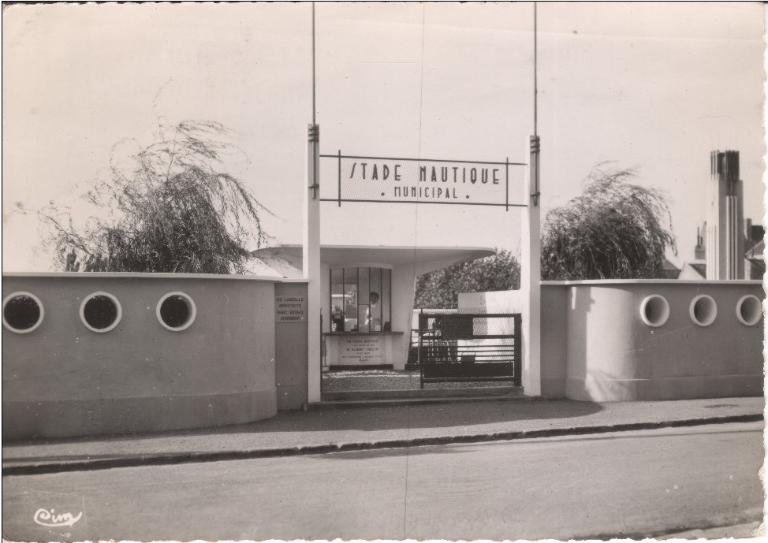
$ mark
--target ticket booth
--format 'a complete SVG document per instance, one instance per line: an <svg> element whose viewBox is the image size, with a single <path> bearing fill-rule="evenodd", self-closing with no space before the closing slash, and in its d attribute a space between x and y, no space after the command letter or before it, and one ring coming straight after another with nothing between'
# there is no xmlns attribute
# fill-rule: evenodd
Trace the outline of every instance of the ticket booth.
<svg viewBox="0 0 768 543"><path fill-rule="evenodd" d="M406 363L411 331L416 276L460 262L495 254L492 248L353 246L335 245L321 245L322 319L322 363L325 370L404 369ZM302 250L300 245L284 245L257 251L256 256L272 268L289 277L301 277Z"/></svg>

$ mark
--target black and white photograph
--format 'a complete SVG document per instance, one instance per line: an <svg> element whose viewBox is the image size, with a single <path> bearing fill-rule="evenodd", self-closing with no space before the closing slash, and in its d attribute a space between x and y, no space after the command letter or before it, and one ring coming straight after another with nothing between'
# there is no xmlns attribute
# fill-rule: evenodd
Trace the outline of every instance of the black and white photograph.
<svg viewBox="0 0 768 543"><path fill-rule="evenodd" d="M135 541L458 540L765 539L764 345L766 185L766 7L760 2L6 2L2 7L2 535L9 542Z"/></svg>

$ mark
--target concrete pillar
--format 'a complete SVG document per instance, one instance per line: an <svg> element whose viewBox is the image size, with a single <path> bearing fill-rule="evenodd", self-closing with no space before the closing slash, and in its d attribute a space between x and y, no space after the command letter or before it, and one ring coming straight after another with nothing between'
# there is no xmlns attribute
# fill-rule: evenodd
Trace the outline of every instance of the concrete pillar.
<svg viewBox="0 0 768 543"><path fill-rule="evenodd" d="M394 363L394 369L399 370L404 369L407 360L410 343L412 318L414 305L415 289L416 278L419 271L414 263L406 263L393 266L391 278L393 287L392 292L391 319L392 330L404 333L392 336L393 350L395 354Z"/></svg>
<svg viewBox="0 0 768 543"><path fill-rule="evenodd" d="M523 337L522 346L523 357L522 382L526 396L541 396L540 338L541 304L541 247L539 193L539 156L540 142L538 136L531 136L529 146L526 150L530 155L526 178L526 194L528 194L528 205L525 209L522 224L521 265L521 288L524 292L524 301L525 311L523 315L522 332Z"/></svg>
<svg viewBox="0 0 768 543"><path fill-rule="evenodd" d="M307 403L313 403L321 401L321 291L320 228L319 171L319 126L311 123L308 128L308 145L306 178L304 182L303 251L303 275L307 282L307 383Z"/></svg>

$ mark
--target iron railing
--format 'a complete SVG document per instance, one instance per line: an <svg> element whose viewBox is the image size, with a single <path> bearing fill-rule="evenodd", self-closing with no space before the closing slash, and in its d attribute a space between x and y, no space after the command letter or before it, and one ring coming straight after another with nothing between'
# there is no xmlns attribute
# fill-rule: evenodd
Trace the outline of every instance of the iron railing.
<svg viewBox="0 0 768 543"><path fill-rule="evenodd" d="M427 382L468 381L511 381L518 387L521 383L522 354L521 349L521 315L517 313L491 314L440 314L420 312L419 319L417 360L420 370L421 388Z"/></svg>

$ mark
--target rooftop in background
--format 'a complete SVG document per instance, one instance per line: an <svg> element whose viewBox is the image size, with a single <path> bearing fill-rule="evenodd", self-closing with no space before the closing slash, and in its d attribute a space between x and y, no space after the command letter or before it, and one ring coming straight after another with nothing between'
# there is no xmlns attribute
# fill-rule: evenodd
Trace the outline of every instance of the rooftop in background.
<svg viewBox="0 0 768 543"><path fill-rule="evenodd" d="M663 271L663 278L668 279L677 279L681 270L673 263L665 257L662 265Z"/></svg>

